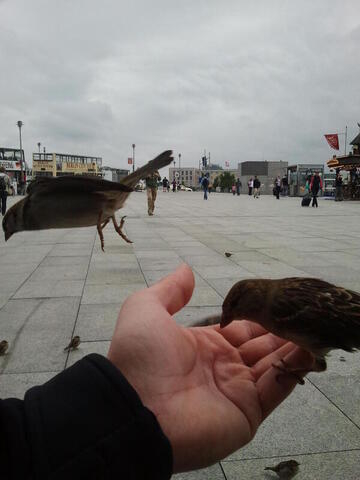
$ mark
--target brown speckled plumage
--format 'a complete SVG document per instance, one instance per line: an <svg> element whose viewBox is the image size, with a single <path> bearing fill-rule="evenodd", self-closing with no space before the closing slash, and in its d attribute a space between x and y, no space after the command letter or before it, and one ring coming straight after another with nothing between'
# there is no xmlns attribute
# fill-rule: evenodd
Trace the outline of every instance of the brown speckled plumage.
<svg viewBox="0 0 360 480"><path fill-rule="evenodd" d="M288 461L283 461L273 467L265 467L265 470L270 470L275 472L281 480L289 480L295 477L299 470L299 466L300 464L295 460L286 460Z"/></svg>
<svg viewBox="0 0 360 480"><path fill-rule="evenodd" d="M324 357L330 349L342 349L350 352L360 348L360 294L331 284L320 279L310 278L294 277L277 280L263 279L252 279L240 281L233 286L224 300L221 321L222 328L235 319L248 319L260 324L269 331L283 338L290 340L314 354L319 360L323 359L323 369L327 368Z"/></svg>

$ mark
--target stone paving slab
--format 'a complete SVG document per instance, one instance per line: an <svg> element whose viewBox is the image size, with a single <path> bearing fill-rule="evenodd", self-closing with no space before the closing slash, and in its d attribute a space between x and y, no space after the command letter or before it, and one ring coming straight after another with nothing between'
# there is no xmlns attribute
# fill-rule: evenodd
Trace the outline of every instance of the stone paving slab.
<svg viewBox="0 0 360 480"><path fill-rule="evenodd" d="M130 196L126 205L116 216L127 215L124 230L134 244L124 243L110 224L105 230L105 254L101 249L95 227L18 233L6 243L0 235L0 337L10 340L10 351L0 359L0 393L2 397L13 396L20 398L28 388L47 380L88 353L95 352L106 355L121 304L130 293L150 285L172 271L181 261L192 265L195 277L195 291L190 303L174 317L179 324L186 325L205 316L219 312L224 296L235 282L244 278L314 275L360 291L360 202L333 202L320 199L318 209L300 208L300 199L264 197L256 200L246 195L211 194L208 201L204 201L200 192L159 193L154 217L147 216L146 195L136 192ZM263 466L295 456L301 464L299 479L358 479L360 443L360 415L358 411L360 364L358 355L338 351L331 354L326 373L309 375L304 387L298 386L282 406L267 419L251 443L222 462L209 468L175 476L177 480L256 478L270 479L275 477L263 471ZM62 350L74 334L79 334L83 341L77 350L68 354ZM224 257L225 250L232 253L231 258Z"/></svg>

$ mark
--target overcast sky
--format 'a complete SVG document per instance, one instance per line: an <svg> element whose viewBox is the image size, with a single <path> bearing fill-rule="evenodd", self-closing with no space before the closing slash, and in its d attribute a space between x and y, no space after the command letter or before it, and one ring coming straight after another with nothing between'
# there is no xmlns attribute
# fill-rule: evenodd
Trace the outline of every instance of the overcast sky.
<svg viewBox="0 0 360 480"><path fill-rule="evenodd" d="M223 165L227 160L234 169L238 162L249 160L283 160L292 163L326 162L335 152L328 147L323 134L343 132L348 124L348 142L359 132L360 112L360 25L357 0L271 0L256 1L230 0L133 0L129 2L114 0L0 0L0 146L17 147L19 143L17 120L23 120L23 142L27 159L36 151L38 141L49 151L101 156L105 165L127 168L127 157L132 155L132 143L136 143L136 158L139 165L166 149L172 148L176 157L181 153L183 166L197 165L204 149L211 152L211 161ZM340 146L344 150L344 137L340 136Z"/></svg>

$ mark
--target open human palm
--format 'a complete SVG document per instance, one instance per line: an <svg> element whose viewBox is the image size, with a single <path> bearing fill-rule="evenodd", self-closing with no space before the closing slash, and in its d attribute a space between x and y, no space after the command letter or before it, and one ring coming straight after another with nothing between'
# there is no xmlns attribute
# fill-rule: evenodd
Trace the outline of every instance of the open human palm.
<svg viewBox="0 0 360 480"><path fill-rule="evenodd" d="M219 460L249 442L254 436L259 425L269 413L285 399L296 385L296 378L290 375L281 375L272 365L283 358L290 367L311 370L314 360L311 355L293 344L271 334L258 325L248 321L234 322L222 330L218 326L190 328L177 325L172 316L190 300L194 286L194 278L190 268L184 264L172 274L149 288L133 294L123 303L108 355L109 360L118 367L138 393L142 401L156 416L173 449L174 471L183 471L206 466Z"/></svg>

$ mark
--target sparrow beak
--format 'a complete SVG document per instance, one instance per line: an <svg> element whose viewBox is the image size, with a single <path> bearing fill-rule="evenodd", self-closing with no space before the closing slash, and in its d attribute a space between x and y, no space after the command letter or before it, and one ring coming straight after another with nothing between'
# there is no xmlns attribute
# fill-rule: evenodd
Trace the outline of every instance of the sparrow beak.
<svg viewBox="0 0 360 480"><path fill-rule="evenodd" d="M228 316L223 312L221 316L220 327L221 328L223 328L230 324L232 321L234 319L230 317L232 316Z"/></svg>
<svg viewBox="0 0 360 480"><path fill-rule="evenodd" d="M8 240L13 234L13 233L6 231L5 232L5 241L9 241Z"/></svg>

